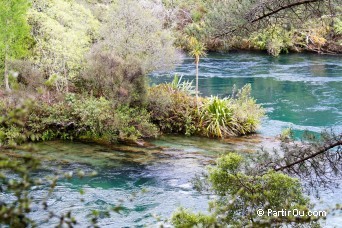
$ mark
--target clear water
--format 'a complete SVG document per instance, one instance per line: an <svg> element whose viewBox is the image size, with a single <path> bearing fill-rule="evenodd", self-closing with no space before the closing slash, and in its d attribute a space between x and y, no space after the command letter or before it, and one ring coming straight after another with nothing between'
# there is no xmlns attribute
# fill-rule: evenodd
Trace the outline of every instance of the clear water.
<svg viewBox="0 0 342 228"><path fill-rule="evenodd" d="M282 128L291 127L298 132L305 130L316 132L320 132L322 129L333 128L338 131L342 131L342 57L317 55L311 54L294 54L282 55L277 58L258 53L236 53L232 54L211 54L201 60L199 71L199 82L200 92L205 96L215 95L224 96L230 95L234 84L238 89L249 82L252 86L252 94L257 100L267 111L267 116L260 131L264 135L274 136L280 133ZM186 57L184 63L172 72L160 72L153 74L151 82L157 84L166 81L171 81L174 74L183 75L183 79L188 80L194 80L195 70L193 59Z"/></svg>
<svg viewBox="0 0 342 228"><path fill-rule="evenodd" d="M156 220L152 215L157 215L164 219L169 218L172 212L181 205L196 211L206 211L208 198L193 190L190 182L194 175L202 172L205 165L210 164L216 156L231 151L250 152L260 145L271 147L275 144L274 136L280 134L282 128L292 126L298 134L307 129L314 132L318 132L325 128L334 127L335 130L342 130L342 58L335 57L301 54L282 55L278 59L262 54L242 53L227 54L210 54L200 62L200 90L205 96L216 95L224 96L230 94L234 83L238 88L247 83L252 83L253 95L267 111L267 117L264 121L258 135L224 140L216 140L194 137L165 136L151 142L151 146L144 148L121 146L107 148L93 144L54 142L38 144L38 155L49 161L50 167L61 167L64 171L79 169L96 170L100 175L81 179L64 180L59 183L49 203L51 210L63 212L71 209L81 223L78 227L84 227L86 223L85 216L92 209L104 209L112 205L117 205L120 199L125 199L123 214L112 214L112 217L100 220L100 225L106 227L136 227L156 225ZM170 76L177 72L190 80L194 79L195 68L192 59L186 57L183 63L173 72L151 74L151 83L159 83L173 80ZM319 203L321 207L342 203L342 191L338 189L333 193L324 193L323 201ZM51 227L52 223L42 222L48 216L36 206L32 215L40 221L41 227ZM329 218L325 227L339 226L342 220ZM37 197L43 196L46 189L35 189L31 193ZM139 194L132 202L128 200L135 193ZM80 196L79 191L83 187L86 195ZM141 193L142 189L146 189L147 193ZM86 201L80 202L81 197Z"/></svg>

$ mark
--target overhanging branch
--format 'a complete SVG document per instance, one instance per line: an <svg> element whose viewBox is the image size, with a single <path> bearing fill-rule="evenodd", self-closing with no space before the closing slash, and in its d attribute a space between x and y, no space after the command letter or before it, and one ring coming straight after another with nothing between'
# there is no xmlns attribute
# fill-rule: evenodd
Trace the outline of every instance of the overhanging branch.
<svg viewBox="0 0 342 228"><path fill-rule="evenodd" d="M285 166L280 167L273 169L276 171L281 171L289 168L294 166L294 165L302 163L315 157L328 151L329 150L334 148L338 146L342 146L342 140L341 140L334 143L323 147L315 153L312 154L308 156L296 161L289 164Z"/></svg>
<svg viewBox="0 0 342 228"><path fill-rule="evenodd" d="M247 25L253 24L264 19L272 16L284 10L288 9L292 9L295 7L303 5L307 5L312 3L319 2L328 1L326 0L300 0L284 5L278 5L278 7L274 9L270 8L266 3L261 3L264 5L260 5L254 8L254 9L258 9L262 11L262 15L258 16L256 16L258 12L253 12L253 9L249 12L255 15L246 15L247 18L250 18L247 23L231 29L229 31L216 35L215 38L220 38L220 37L228 35L245 28L249 26ZM279 4L279 1L275 1L277 3ZM266 8L269 12L265 11Z"/></svg>

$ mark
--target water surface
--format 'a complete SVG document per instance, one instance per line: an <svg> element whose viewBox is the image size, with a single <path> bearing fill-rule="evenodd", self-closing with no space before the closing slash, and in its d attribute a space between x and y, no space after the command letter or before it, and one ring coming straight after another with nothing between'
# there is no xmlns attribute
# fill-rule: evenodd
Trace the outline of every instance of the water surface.
<svg viewBox="0 0 342 228"><path fill-rule="evenodd" d="M52 210L65 212L71 209L81 223L78 227L84 227L86 223L85 216L93 209L103 210L110 206L118 205L123 198L124 209L121 214L113 214L111 218L100 219L100 225L104 227L140 227L157 223L155 217L168 218L177 207L182 206L198 211L206 211L208 198L192 189L191 181L195 174L200 174L218 155L234 151L248 154L262 144L271 147L276 143L274 136L280 134L282 128L291 127L299 133L306 129L315 132L332 127L336 130L342 130L342 58L304 54L289 54L275 58L259 53L235 53L233 54L210 54L200 62L200 90L204 96L214 95L225 96L229 95L234 84L239 88L250 82L252 86L252 94L267 111L267 117L263 122L258 135L224 140L213 140L195 137L165 136L150 142L151 146L145 148L124 146L103 147L95 144L52 142L38 144L37 155L46 160L52 169L59 167L65 171L81 169L88 171L97 171L99 175L82 179L62 180L48 203ZM192 58L185 58L184 63L177 67L174 72L155 73L151 75L151 83L160 83L173 80L170 76L176 73L183 75L186 80L194 80L195 68ZM323 202L319 202L321 208L337 203L342 203L342 190L337 190L333 193L324 193ZM53 223L43 223L48 214L43 213L37 205L31 215L39 220L41 227L51 227ZM326 227L338 226L342 221L329 218ZM42 197L47 190L43 188L31 192L37 197ZM82 187L85 191L85 196L80 196L79 191ZM134 194L138 195L133 201L129 200ZM84 197L84 202L80 202L80 197ZM140 193L144 189L146 193Z"/></svg>
<svg viewBox="0 0 342 228"><path fill-rule="evenodd" d="M280 133L282 128L291 127L296 131L300 131L307 130L319 133L322 129L329 128L342 131L342 57L310 54L293 54L281 55L276 58L265 54L255 53L243 53L221 54L214 53L209 55L201 60L199 70L199 84L200 92L205 96L217 95L220 96L230 96L234 84L238 89L248 83L252 84L252 94L257 100L267 111L267 116L260 131L263 135L274 136ZM192 58L187 57L182 65L178 66L173 72L159 72L152 74L151 82L156 84L171 81L174 74L183 75L183 79L188 80L194 80L195 76L195 66Z"/></svg>

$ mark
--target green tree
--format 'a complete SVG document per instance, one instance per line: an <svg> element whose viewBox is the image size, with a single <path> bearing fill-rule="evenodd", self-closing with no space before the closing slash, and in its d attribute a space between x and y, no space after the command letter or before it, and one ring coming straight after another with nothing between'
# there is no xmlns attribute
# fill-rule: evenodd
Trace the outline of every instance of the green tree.
<svg viewBox="0 0 342 228"><path fill-rule="evenodd" d="M29 8L29 4L27 0L2 0L0 3L0 68L4 73L4 84L7 91L11 91L9 84L9 68L8 63L13 59L24 57L28 52L29 43L30 39L30 28L27 22L27 12Z"/></svg>
<svg viewBox="0 0 342 228"><path fill-rule="evenodd" d="M211 215L195 214L185 210L181 209L174 213L171 222L177 227L191 227L196 225L202 227L267 227L273 225L277 227L283 224L308 223L312 226L322 217L314 217L304 216L299 218L291 214L284 214L275 216L268 211L279 211L283 210L288 211L296 209L302 212L309 210L312 206L308 198L304 195L300 181L285 174L271 170L261 174L254 172L253 165L248 162L239 154L231 153L218 159L217 165L209 168L209 173L207 179L208 182L201 186L203 180L198 181L199 187L213 191L219 198L209 204L213 212ZM265 214L257 214L257 210L262 210ZM191 224L191 226L184 226L184 224Z"/></svg>
<svg viewBox="0 0 342 228"><path fill-rule="evenodd" d="M99 25L98 20L92 15L91 11L75 1L59 0L33 0L32 7L29 11L29 22L32 27L32 33L36 43L33 52L34 57L33 61L46 75L44 76L54 78L55 86L58 91L63 91L68 90L68 82L76 77L84 67L85 55L90 49L93 43L97 38L97 32Z"/></svg>
<svg viewBox="0 0 342 228"><path fill-rule="evenodd" d="M190 37L189 42L189 47L190 51L189 54L194 57L195 57L196 71L196 101L198 107L198 96L199 92L198 85L199 65L200 57L205 56L206 54L206 48L204 44L194 37Z"/></svg>

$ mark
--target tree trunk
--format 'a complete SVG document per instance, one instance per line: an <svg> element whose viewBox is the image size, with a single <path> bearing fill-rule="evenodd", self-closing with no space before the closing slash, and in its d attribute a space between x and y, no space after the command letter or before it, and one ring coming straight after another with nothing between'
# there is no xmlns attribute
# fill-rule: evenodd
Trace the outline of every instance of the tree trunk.
<svg viewBox="0 0 342 228"><path fill-rule="evenodd" d="M198 83L199 67L199 56L196 56L196 104L198 108L198 93L199 95Z"/></svg>
<svg viewBox="0 0 342 228"><path fill-rule="evenodd" d="M4 72L4 81L5 87L7 92L10 92L11 90L9 86L9 79L7 61L8 63L7 58L7 52L5 55L5 59L4 63L5 67Z"/></svg>

